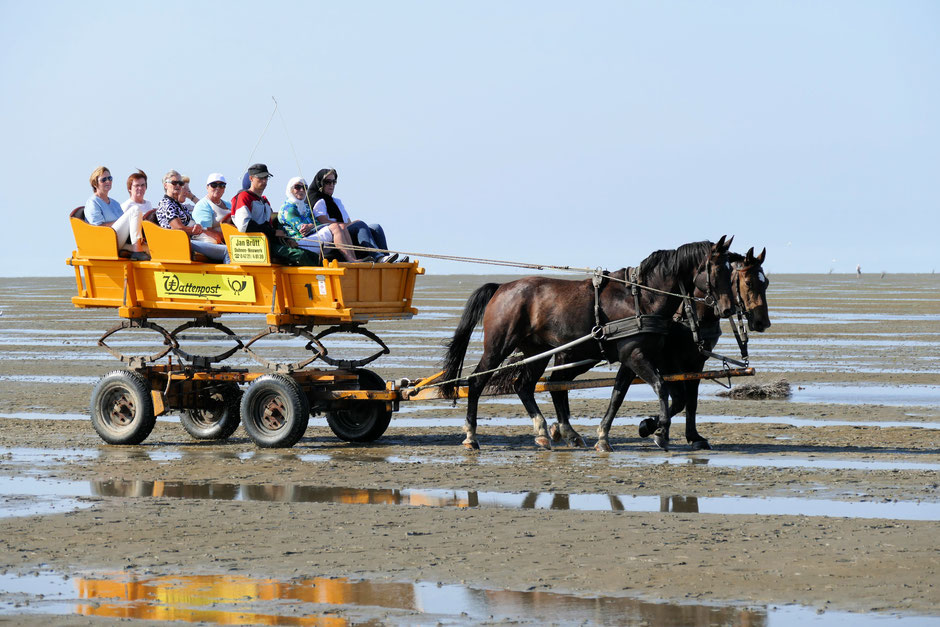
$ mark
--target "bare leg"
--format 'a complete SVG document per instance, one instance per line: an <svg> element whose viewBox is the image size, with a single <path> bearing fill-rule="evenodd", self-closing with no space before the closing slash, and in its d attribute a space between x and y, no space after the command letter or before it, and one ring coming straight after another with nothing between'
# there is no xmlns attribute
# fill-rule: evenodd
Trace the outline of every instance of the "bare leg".
<svg viewBox="0 0 940 627"><path fill-rule="evenodd" d="M358 260L353 252L348 246L352 246L352 241L345 224L339 223L331 223L328 227L333 235L333 241L337 248L344 257L347 262L355 262Z"/></svg>

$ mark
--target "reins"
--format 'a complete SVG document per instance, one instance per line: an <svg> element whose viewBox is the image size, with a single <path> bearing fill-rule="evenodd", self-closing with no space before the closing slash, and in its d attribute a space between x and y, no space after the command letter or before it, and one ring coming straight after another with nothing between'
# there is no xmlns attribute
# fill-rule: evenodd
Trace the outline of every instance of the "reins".
<svg viewBox="0 0 940 627"><path fill-rule="evenodd" d="M594 307L595 325L589 333L568 343L520 360L485 371L475 372L465 377L461 376L448 380L431 382L414 387L415 392L427 388L444 386L448 384L464 382L479 376L488 375L529 364L582 344L593 339L598 342L603 358L606 342L643 333L668 334L669 320L658 315L641 314L639 290L644 289L664 295L680 297L687 308L694 310L690 303L694 300L713 307L714 300L710 297L711 291L710 279L706 279L706 299L688 295L683 284L679 280L679 294L644 285L639 280L637 267L627 267L624 272L624 279L619 279L597 268L591 271L595 298ZM600 292L605 279L629 285L634 301L634 315L605 323L601 323ZM565 364L546 369L546 372L570 368L591 363L598 363L599 360L588 359L571 364ZM574 269L569 267L549 266L536 266L540 269L551 268L572 271L587 271L587 269ZM706 263L706 274L710 271L710 258ZM516 265L511 262L499 262L504 265ZM470 259L446 256L455 259ZM704 348L699 344L700 351Z"/></svg>

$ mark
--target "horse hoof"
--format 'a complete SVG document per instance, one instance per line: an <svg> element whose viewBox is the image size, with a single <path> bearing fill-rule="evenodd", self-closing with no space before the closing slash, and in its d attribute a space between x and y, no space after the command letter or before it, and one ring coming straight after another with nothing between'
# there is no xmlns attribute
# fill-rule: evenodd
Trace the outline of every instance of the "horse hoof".
<svg viewBox="0 0 940 627"><path fill-rule="evenodd" d="M612 452L612 448L606 440L599 440L594 447L596 451L601 452Z"/></svg>
<svg viewBox="0 0 940 627"><path fill-rule="evenodd" d="M535 442L538 447L544 450L551 450L551 443L548 437L543 436L539 436L535 438Z"/></svg>
<svg viewBox="0 0 940 627"><path fill-rule="evenodd" d="M571 441L570 445L575 448L586 448L586 443L582 437L579 436Z"/></svg>
<svg viewBox="0 0 940 627"><path fill-rule="evenodd" d="M668 451L668 443L669 441L668 436L657 432L654 436L654 443L664 451Z"/></svg>
<svg viewBox="0 0 940 627"><path fill-rule="evenodd" d="M469 439L462 442L463 445L466 450L479 450L480 447L478 442L474 440L469 440Z"/></svg>
<svg viewBox="0 0 940 627"><path fill-rule="evenodd" d="M558 423L553 423L549 429L549 433L551 438L553 442L558 442L562 439L562 435Z"/></svg>
<svg viewBox="0 0 940 627"><path fill-rule="evenodd" d="M691 450L712 450L707 440L703 439L702 440L698 440L691 443Z"/></svg>
<svg viewBox="0 0 940 627"><path fill-rule="evenodd" d="M638 432L640 438L647 438L656 430L656 426L657 422L651 418L647 418L642 420L639 426Z"/></svg>

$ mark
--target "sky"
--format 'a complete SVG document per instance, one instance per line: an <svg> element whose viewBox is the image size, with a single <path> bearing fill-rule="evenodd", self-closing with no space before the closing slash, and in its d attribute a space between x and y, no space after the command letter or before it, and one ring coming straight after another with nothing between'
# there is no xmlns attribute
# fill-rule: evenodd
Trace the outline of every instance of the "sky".
<svg viewBox="0 0 940 627"><path fill-rule="evenodd" d="M422 257L425 253L588 268L633 266L655 250L733 234L735 251L766 247L768 272L926 272L940 268L940 27L940 3L932 1L675 2L589 1L290 2L186 1L86 3L0 0L0 166L11 186L3 196L4 245L0 247L0 276L69 276L66 260L75 246L66 215L90 197L89 175L101 164L115 175L113 198L126 200L126 177L140 167L151 178L147 197L155 206L162 196L161 177L170 168L191 176L201 197L208 173L219 171L236 184L250 163L263 161L274 175L266 194L276 208L284 201L287 179L333 166L340 173L336 192L353 218L383 224L391 249L408 252L433 274L504 273L508 269Z"/></svg>

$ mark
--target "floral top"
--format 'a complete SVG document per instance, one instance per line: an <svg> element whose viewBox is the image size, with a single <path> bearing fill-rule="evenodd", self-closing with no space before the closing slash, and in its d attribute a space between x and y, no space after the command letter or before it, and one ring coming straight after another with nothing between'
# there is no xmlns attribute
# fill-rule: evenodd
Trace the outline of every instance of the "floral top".
<svg viewBox="0 0 940 627"><path fill-rule="evenodd" d="M301 232L300 227L304 224L314 224L311 213L307 207L306 203L302 201L285 201L278 214L278 218L288 236L294 239L301 239L304 237ZM326 225L320 224L318 228Z"/></svg>

